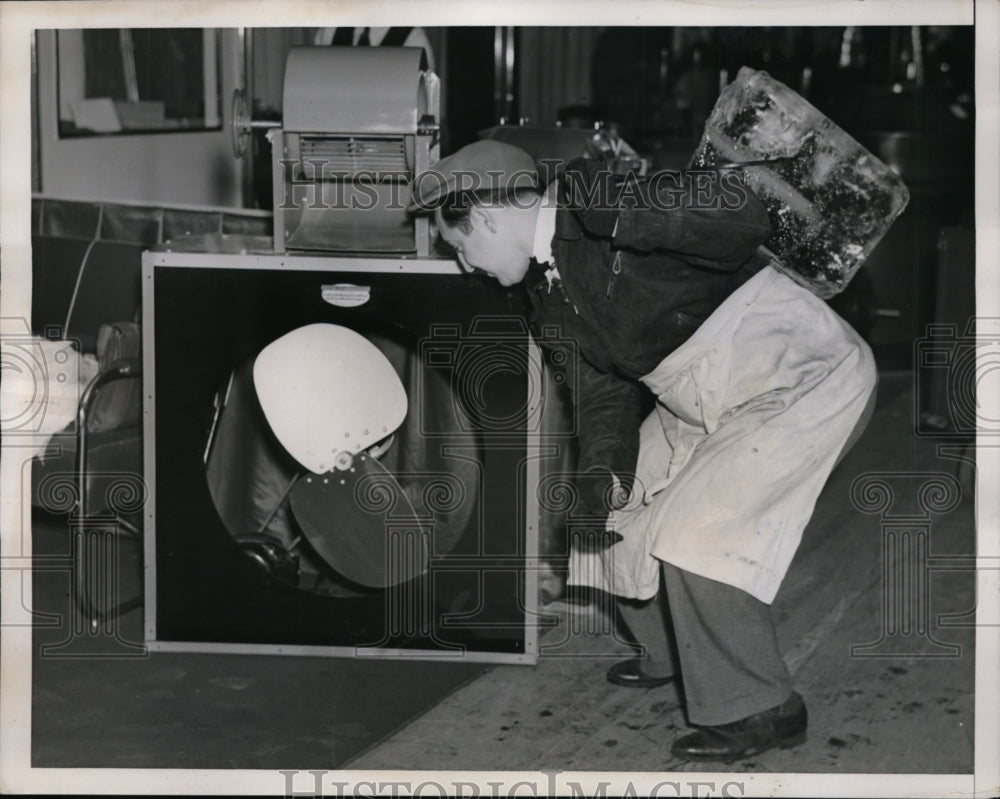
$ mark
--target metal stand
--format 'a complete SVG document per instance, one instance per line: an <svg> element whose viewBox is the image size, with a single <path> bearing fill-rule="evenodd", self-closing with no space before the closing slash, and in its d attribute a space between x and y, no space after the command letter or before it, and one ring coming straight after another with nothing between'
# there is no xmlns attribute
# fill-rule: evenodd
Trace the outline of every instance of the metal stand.
<svg viewBox="0 0 1000 799"><path fill-rule="evenodd" d="M142 604L142 596L121 602L117 602L117 586L114 579L117 568L117 535L123 532L141 542L141 531L118 515L113 507L109 514L91 518L87 506L87 480L88 418L93 400L103 386L120 379L141 377L141 362L136 359L123 359L114 362L88 385L79 403L76 424L77 449L76 453L77 513L72 522L74 539L74 590L77 607L84 618L89 619L91 632L96 632L101 622L106 622ZM124 483L119 486L131 496L137 491L140 497L144 493L141 476L138 487ZM114 506L114 497L109 495L109 502Z"/></svg>

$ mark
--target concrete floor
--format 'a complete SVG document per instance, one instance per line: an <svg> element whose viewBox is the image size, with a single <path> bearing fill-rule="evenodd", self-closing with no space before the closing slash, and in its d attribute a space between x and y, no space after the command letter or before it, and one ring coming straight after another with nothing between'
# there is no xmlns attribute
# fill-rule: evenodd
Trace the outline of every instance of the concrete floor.
<svg viewBox="0 0 1000 799"><path fill-rule="evenodd" d="M850 501L851 484L861 475L876 472L904 472L883 478L897 494L892 514L914 509L922 472L957 473L957 461L938 457L936 442L913 437L913 400L909 374L884 376L876 415L862 440L831 477L773 609L784 654L810 712L809 741L794 750L774 750L725 769L740 772L971 773L973 764L974 676L974 631L968 627L941 627L941 615L965 613L975 608L973 573L965 571L932 572L927 596L931 623L927 636L902 636L879 651L852 651L852 646L878 641L882 631L883 569L883 519L859 512ZM635 771L696 771L705 769L672 758L669 743L686 729L676 685L642 690L617 687L605 682L604 670L631 650L613 635L606 607L575 608L556 602L547 608L560 622L542 634L542 658L536 668L494 667L378 746L349 762L351 769L401 768ZM933 556L974 553L973 504L967 470L963 469L964 495L953 510L929 519L930 549ZM889 552L890 564L903 561L900 552ZM947 651L934 640L957 647Z"/></svg>
<svg viewBox="0 0 1000 799"><path fill-rule="evenodd" d="M558 601L544 607L546 622L538 666L495 666L408 689L431 702L416 702L400 717L411 722L376 734L334 719L331 707L364 684L347 680L331 661L313 658L171 655L104 663L93 659L53 666L35 661L33 754L44 765L169 765L196 768L345 768L361 769L699 771L669 756L669 744L686 727L676 685L643 691L612 686L603 677L607 667L630 652L601 601L582 606ZM974 631L961 616L975 608L974 574L960 566L976 549L969 469L942 455L935 440L914 437L912 381L909 375L884 375L876 415L864 436L829 481L773 609L782 647L811 715L809 741L793 750L773 751L726 768L736 772L971 773L973 765ZM924 525L934 566L906 620L928 619L926 635L916 630L883 639L880 649L863 647L883 638L887 578L912 561L907 551L882 546L892 539L891 518L857 509L874 496L850 496L855 479L877 473L896 495L891 513L919 512L922 487L933 473L958 474L964 492L949 509L903 525L911 533ZM83 671L110 686L97 707L93 696L77 691ZM140 703L151 698L171 709L154 724ZM85 734L96 725L118 743L102 748ZM123 618L124 630L139 631L138 610ZM405 690L370 700L398 703ZM405 663L397 666L397 682L406 685Z"/></svg>

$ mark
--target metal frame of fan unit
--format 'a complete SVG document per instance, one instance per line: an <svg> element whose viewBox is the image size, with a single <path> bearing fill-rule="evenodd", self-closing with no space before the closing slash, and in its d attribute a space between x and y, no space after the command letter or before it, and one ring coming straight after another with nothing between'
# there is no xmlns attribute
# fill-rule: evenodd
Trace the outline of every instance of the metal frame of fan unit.
<svg viewBox="0 0 1000 799"><path fill-rule="evenodd" d="M364 214L377 209L365 206L373 191L388 192L394 209L398 206L402 216L407 197L400 187L431 167L431 149L438 131L437 124L420 128L416 134L380 134L287 132L282 128L273 128L266 133L272 148L272 168L274 223L274 251L283 254L289 249L306 249L421 257L430 256L430 219L425 215L413 217L412 240L407 237L407 247L354 249L350 247L295 246L296 222L308 210L328 210L345 216L353 215L352 222L364 223ZM346 197L359 180L366 187L358 208L331 208L328 201L333 194L334 205L350 206L350 198ZM296 187L300 187L306 198L295 198Z"/></svg>
<svg viewBox="0 0 1000 799"><path fill-rule="evenodd" d="M237 248L230 252L148 251L143 254L144 473L151 492L144 507L144 641L149 652L178 652L350 657L531 665L536 664L540 653L538 596L540 560L539 537L541 507L537 492L530 489L540 483L540 459L552 445L546 444L543 430L529 426L525 431L524 494L520 502L524 528L524 552L514 558L499 557L500 567L523 569L524 648L522 652L499 652L461 647L436 649L276 643L243 643L166 639L158 632L157 501L156 399L170 403L169 389L158 397L156 355L158 348L170 345L156 338L155 273L174 270L219 269L354 273L359 284L368 275L405 273L408 277L451 275L462 282L469 279L453 259L435 258L415 260L387 257L359 257L298 253L281 256L270 253L248 253ZM528 385L541 386L543 365L539 346L529 337ZM481 568L477 557L456 557L436 566L439 571L458 572ZM528 397L530 413L538 410L539 397ZM500 568L493 562L488 568Z"/></svg>

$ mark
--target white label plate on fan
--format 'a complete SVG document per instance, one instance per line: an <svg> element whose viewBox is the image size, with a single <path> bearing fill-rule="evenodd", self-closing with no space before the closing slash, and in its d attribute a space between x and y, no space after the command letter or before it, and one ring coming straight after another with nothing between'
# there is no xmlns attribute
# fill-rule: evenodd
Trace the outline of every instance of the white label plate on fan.
<svg viewBox="0 0 1000 799"><path fill-rule="evenodd" d="M344 283L329 285L323 285L321 295L324 301L332 305L347 308L358 307L368 302L371 296L371 287Z"/></svg>

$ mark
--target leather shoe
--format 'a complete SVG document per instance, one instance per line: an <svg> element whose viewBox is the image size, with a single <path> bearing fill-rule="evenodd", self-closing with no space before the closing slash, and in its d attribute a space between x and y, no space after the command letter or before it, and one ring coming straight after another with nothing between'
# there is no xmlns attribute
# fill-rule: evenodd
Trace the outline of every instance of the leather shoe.
<svg viewBox="0 0 1000 799"><path fill-rule="evenodd" d="M612 666L607 672L607 681L620 686L640 688L650 688L665 685L674 679L673 675L662 677L657 677L647 674L642 670L640 658L632 658L620 662Z"/></svg>
<svg viewBox="0 0 1000 799"><path fill-rule="evenodd" d="M679 738L672 746L672 753L676 756L687 760L702 761L731 761L743 759L760 753L775 746L790 748L806 741L807 713L803 699L796 691L785 702L778 706L735 722L714 726L699 726L696 732Z"/></svg>

